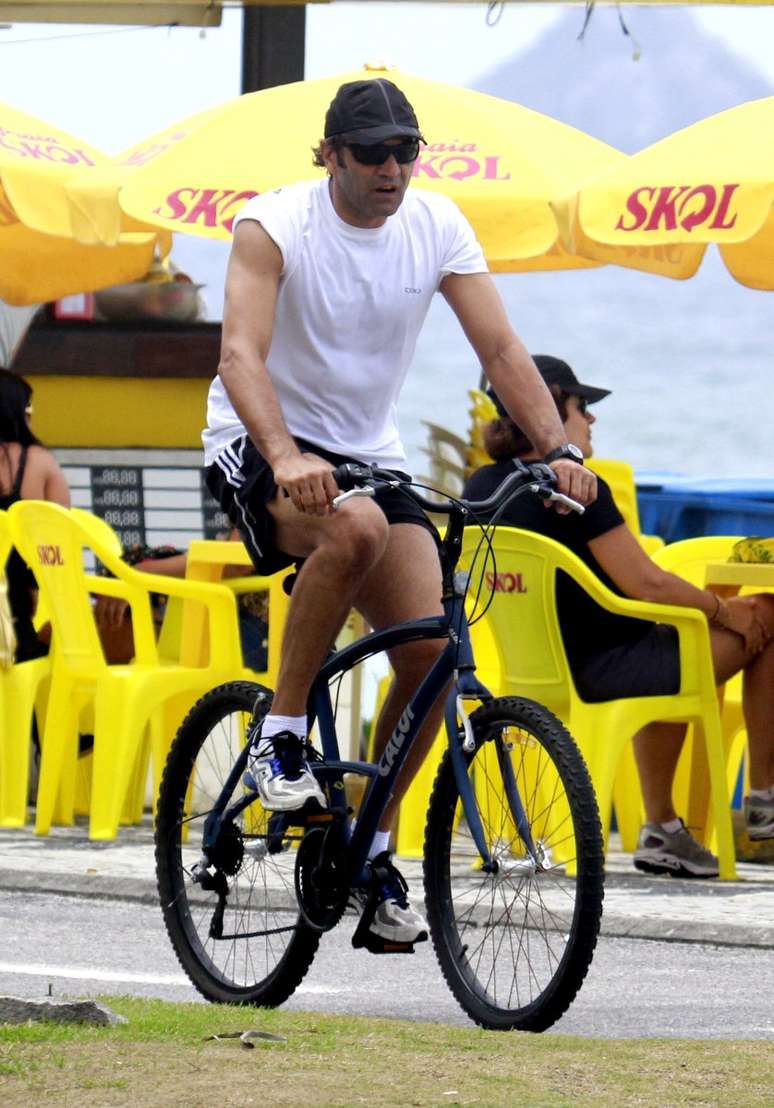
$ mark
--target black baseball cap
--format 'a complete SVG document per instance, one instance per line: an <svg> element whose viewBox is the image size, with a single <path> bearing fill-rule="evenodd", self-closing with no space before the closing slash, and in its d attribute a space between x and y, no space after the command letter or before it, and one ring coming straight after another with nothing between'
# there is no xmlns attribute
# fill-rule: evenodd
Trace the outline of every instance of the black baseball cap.
<svg viewBox="0 0 774 1108"><path fill-rule="evenodd" d="M595 403L610 395L610 390L581 383L568 363L560 358L551 355L537 354L531 356L540 374L547 385L557 385L564 393L584 398L589 403ZM500 416L508 416L507 412L491 386L486 391L493 401Z"/></svg>
<svg viewBox="0 0 774 1108"><path fill-rule="evenodd" d="M385 139L406 137L424 141L414 110L404 94L394 83L383 78L375 78L346 83L339 88L326 114L324 136L327 139L345 135L349 141L366 145L378 143Z"/></svg>

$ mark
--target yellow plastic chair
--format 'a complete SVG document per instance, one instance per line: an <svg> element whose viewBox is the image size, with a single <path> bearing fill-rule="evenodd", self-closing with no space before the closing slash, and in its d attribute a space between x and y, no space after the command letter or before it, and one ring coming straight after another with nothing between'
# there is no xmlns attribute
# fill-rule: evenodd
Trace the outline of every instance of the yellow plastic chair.
<svg viewBox="0 0 774 1108"><path fill-rule="evenodd" d="M191 703L211 687L238 674L241 667L235 600L227 588L137 572L119 559L113 543L108 544L76 513L42 501L23 501L13 505L8 514L13 540L34 572L50 613L56 647L52 654L51 684L43 738L35 832L46 835L56 812L62 822L73 823L78 718L87 704L94 704L94 754L89 834L92 839L114 839L121 814L142 756L144 731L154 712L183 697ZM151 591L200 602L207 610L211 639L219 645L212 662L198 666L165 663L159 660L150 605ZM93 616L91 594L119 596L130 604L135 642L135 661L129 665L109 665L105 662ZM89 575L83 569L83 547L89 548L115 577ZM158 779L161 757L154 756L154 771Z"/></svg>
<svg viewBox="0 0 774 1108"><path fill-rule="evenodd" d="M616 459L592 457L586 460L585 465L599 476L603 478L609 486L614 500L625 521L643 547L651 556L665 544L659 535L646 535L642 534L633 468L629 463Z"/></svg>
<svg viewBox="0 0 774 1108"><path fill-rule="evenodd" d="M493 600L484 618L473 626L472 633L483 680L498 694L526 696L546 705L565 722L582 750L594 783L605 837L609 831L614 784L622 751L627 748L633 735L647 723L660 720L690 721L706 747L715 838L721 878L735 878L736 869L721 725L705 616L697 610L623 599L606 588L575 555L560 544L535 533L512 528L498 528L494 540L498 578L486 577L485 598L494 584ZM602 607L619 615L671 624L679 630L681 685L676 695L627 698L596 704L585 703L577 692L565 654L556 606L555 585L558 571L568 574ZM463 562L470 566L479 545L480 534L473 528L467 530L463 545ZM474 575L491 569L479 554ZM498 579L506 585L517 580L518 588L496 588Z"/></svg>
<svg viewBox="0 0 774 1108"><path fill-rule="evenodd" d="M15 663L10 669L0 672L0 722L2 726L0 737L0 827L17 828L25 825L29 784L29 767L33 714L37 717L39 735L43 733L49 680L51 672L51 658L45 657ZM13 546L9 522L6 512L0 510L0 569L4 569Z"/></svg>
<svg viewBox="0 0 774 1108"><path fill-rule="evenodd" d="M698 587L704 587L706 565L711 562L726 561L740 536L704 536L671 543L655 554L654 559L661 568L679 575ZM704 821L711 822L711 812L708 808L707 795L707 769L701 744L697 744L689 731L676 775L674 789L675 802L687 813L687 823L702 825ZM719 692L726 768L729 793L733 796L746 749L746 731L742 705L742 673L731 678Z"/></svg>
<svg viewBox="0 0 774 1108"><path fill-rule="evenodd" d="M137 760L132 786L127 795L122 812L121 824L141 823L145 807L147 787L148 754L153 758L153 781L159 781L173 737L190 703L190 698L185 697L175 711L173 704L167 703L155 712L149 722L144 741L144 747ZM158 638L157 649L159 660L173 664L179 659L182 621L182 599L175 597L169 599ZM119 536L105 520L84 509L72 507L71 511L91 536L114 552L117 557L122 557L123 547ZM74 809L76 815L88 815L90 811L93 752L89 752L79 756L77 764ZM93 704L81 722L79 730L94 733ZM157 789L153 789L154 806Z"/></svg>
<svg viewBox="0 0 774 1108"><path fill-rule="evenodd" d="M282 641L289 603L289 597L284 588L285 579L294 572L291 568L268 577L256 575L227 577L223 575L227 566L253 566L242 542L210 540L193 540L189 547L186 580L220 583L236 596L245 593L268 592L268 655L266 671L258 673L245 667L241 669L241 677L275 688L279 666ZM183 613L182 634L185 658L199 662L209 656L210 648L207 626L202 620L202 610L195 604L185 604Z"/></svg>
<svg viewBox="0 0 774 1108"><path fill-rule="evenodd" d="M473 388L467 391L473 405L469 410L471 421L469 437L470 443L468 460L469 466L469 473L486 464L491 464L492 458L485 449L483 435L485 426L499 416L495 405L490 396L483 389Z"/></svg>

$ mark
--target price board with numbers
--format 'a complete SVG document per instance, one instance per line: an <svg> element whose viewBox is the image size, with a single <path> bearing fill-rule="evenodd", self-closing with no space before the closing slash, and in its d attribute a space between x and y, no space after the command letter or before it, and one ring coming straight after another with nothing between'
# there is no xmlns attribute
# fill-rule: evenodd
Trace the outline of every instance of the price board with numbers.
<svg viewBox="0 0 774 1108"><path fill-rule="evenodd" d="M150 546L169 545L185 550L192 539L218 537L230 531L231 525L207 489L204 481L201 454L197 451L169 450L72 450L55 451L70 485L73 504L91 511L113 527L124 546L146 544Z"/></svg>

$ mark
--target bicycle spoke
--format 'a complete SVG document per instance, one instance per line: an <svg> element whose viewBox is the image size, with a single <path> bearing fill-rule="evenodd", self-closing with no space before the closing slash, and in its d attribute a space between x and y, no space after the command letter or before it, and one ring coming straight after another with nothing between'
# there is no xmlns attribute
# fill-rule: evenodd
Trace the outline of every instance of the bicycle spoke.
<svg viewBox="0 0 774 1108"><path fill-rule="evenodd" d="M578 924L581 907L600 917L602 899L601 834L588 775L570 738L555 718L532 702L507 699L492 702L471 716L477 746L467 768L493 868L491 873L484 867L469 830L449 759L439 773L431 802L425 853L425 883L431 932L441 965L452 991L471 1017L485 1026L542 1029L555 1020L570 1003L588 968L596 939L596 928L587 926L582 934Z"/></svg>
<svg viewBox="0 0 774 1108"><path fill-rule="evenodd" d="M183 725L171 753L160 794L157 839L157 865L166 925L179 959L199 991L213 1000L275 1004L287 998L305 974L320 939L300 922L294 882L295 846L301 836L283 838L280 850L270 852L269 817L257 799L234 815L233 808L244 795L239 781L228 798L221 795L242 748L259 687L239 681L216 689L196 705ZM220 825L214 846L207 849L212 889L203 887L199 870L203 855L202 838L207 817L214 809L228 813ZM217 936L210 933L215 920L218 924Z"/></svg>

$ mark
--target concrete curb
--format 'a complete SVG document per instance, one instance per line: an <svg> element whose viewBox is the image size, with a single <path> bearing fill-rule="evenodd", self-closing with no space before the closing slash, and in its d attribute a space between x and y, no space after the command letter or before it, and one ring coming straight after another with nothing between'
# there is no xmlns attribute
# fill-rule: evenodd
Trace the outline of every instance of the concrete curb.
<svg viewBox="0 0 774 1108"><path fill-rule="evenodd" d="M774 917L771 923L738 922L730 918L700 919L694 913L688 918L666 908L647 915L625 910L614 902L617 894L625 896L632 887L643 891L641 882L623 875L608 875L607 892L601 930L602 937L724 946L774 949ZM33 872L0 868L0 890L37 895L49 894L99 900L158 905L158 894L154 879L147 878L53 872ZM699 891L694 884L685 894L675 881L671 894L682 899L689 894L692 904L709 899L729 901L740 890L738 886L713 885L711 894L706 887ZM671 880L656 892L659 905L670 898ZM769 887L748 883L744 892L769 891Z"/></svg>

